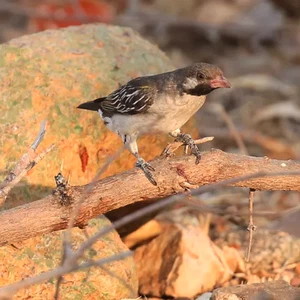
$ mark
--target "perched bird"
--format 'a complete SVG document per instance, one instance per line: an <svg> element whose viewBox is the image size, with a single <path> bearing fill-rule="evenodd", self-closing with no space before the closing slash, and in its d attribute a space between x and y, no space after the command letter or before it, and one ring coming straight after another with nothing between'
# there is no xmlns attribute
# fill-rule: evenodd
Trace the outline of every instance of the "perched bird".
<svg viewBox="0 0 300 300"><path fill-rule="evenodd" d="M164 73L155 75L139 77L132 80L107 96L80 104L78 108L87 110L98 111L105 125L112 131L118 134L122 139L124 144L137 159L136 166L140 168L153 185L157 184L151 172L155 169L139 155L137 143L137 138L142 135L150 133L167 133L181 142L190 147L192 154L196 156L196 164L198 164L200 159L200 151L189 134L181 133L180 128L201 108L205 101L206 95L218 88L231 88L229 81L223 75L222 71L217 67L213 65L204 63L195 63L187 67Z"/></svg>

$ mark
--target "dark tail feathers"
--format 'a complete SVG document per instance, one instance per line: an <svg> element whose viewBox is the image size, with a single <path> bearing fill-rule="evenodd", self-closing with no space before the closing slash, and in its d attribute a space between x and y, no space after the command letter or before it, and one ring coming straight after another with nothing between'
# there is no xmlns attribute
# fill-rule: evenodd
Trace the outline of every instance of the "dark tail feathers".
<svg viewBox="0 0 300 300"><path fill-rule="evenodd" d="M96 100L86 102L79 105L77 108L82 109L90 110L94 111L98 111L99 107L100 107L99 104L102 101L106 99L106 97L101 97L103 98L94 99Z"/></svg>

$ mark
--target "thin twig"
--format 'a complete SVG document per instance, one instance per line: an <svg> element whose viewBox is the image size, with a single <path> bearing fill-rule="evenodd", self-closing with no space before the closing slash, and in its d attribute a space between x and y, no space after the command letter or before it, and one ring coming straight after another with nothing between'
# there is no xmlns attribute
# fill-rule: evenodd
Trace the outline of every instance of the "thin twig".
<svg viewBox="0 0 300 300"><path fill-rule="evenodd" d="M113 161L123 152L124 148L124 146L111 156L108 156L105 163L95 176L92 181L88 186L85 191L78 200L73 207L68 223L68 227L64 232L63 238L64 236L63 243L63 256L61 262L62 266L63 265L67 258L71 255L72 255L72 229L74 226L77 217L81 206L85 198L91 190L93 186L93 183L97 181L99 178ZM62 280L62 276L59 276L57 280L55 296L56 296L55 300L58 299L59 292L59 288Z"/></svg>
<svg viewBox="0 0 300 300"><path fill-rule="evenodd" d="M122 277L118 275L114 272L110 270L102 265L103 266L99 266L102 270L106 272L109 276L116 278L123 286L129 290L132 296L134 296L136 293L133 289Z"/></svg>
<svg viewBox="0 0 300 300"><path fill-rule="evenodd" d="M10 299L13 295L15 293L19 290L51 279L56 278L65 274L84 269L96 266L100 267L106 264L116 261L124 259L132 255L132 251L126 251L121 253L113 255L109 257L100 259L95 261L89 261L84 263L78 264L70 264L69 261L65 261L64 265L56 268L50 271L42 273L36 276L24 279L18 282L0 288L0 299Z"/></svg>
<svg viewBox="0 0 300 300"><path fill-rule="evenodd" d="M74 226L77 217L81 206L85 198L92 189L93 185L93 183L97 181L99 178L113 161L125 150L124 146L121 148L112 155L107 158L105 163L88 186L87 187L84 192L80 198L75 204L69 219L68 226L64 236L67 244L71 245L70 244L72 243L71 232L71 231Z"/></svg>
<svg viewBox="0 0 300 300"><path fill-rule="evenodd" d="M68 255L68 251L72 251L71 250L68 245L65 244L66 242L65 238L63 241L63 251L61 261L61 265L62 267ZM56 283L54 299L57 300L59 299L59 292L61 284L63 280L63 276L61 275L57 277L57 281Z"/></svg>
<svg viewBox="0 0 300 300"><path fill-rule="evenodd" d="M35 140L31 146L30 148L34 150L36 150L39 145L42 141L46 132L46 122L44 119L41 124L39 132Z"/></svg>
<svg viewBox="0 0 300 300"><path fill-rule="evenodd" d="M31 169L36 165L37 165L39 161L40 161L50 152L55 148L55 144L52 144L42 152L36 156L32 162L32 164L25 174L23 175L25 176L27 172Z"/></svg>
<svg viewBox="0 0 300 300"><path fill-rule="evenodd" d="M254 189L250 189L249 192L249 224L247 230L248 228L249 234L248 247L247 249L246 262L249 262L250 260L250 256L252 245L253 237L253 233L256 229L256 227L253 222L253 202L255 190Z"/></svg>
<svg viewBox="0 0 300 300"><path fill-rule="evenodd" d="M59 300L59 293L61 284L63 280L63 276L58 276L55 289L54 300Z"/></svg>
<svg viewBox="0 0 300 300"><path fill-rule="evenodd" d="M38 154L35 151L39 145L42 141L45 134L46 128L46 123L47 122L43 121L40 128L39 132L35 140L28 150L21 158L13 170L9 172L9 173L0 186L0 207L5 203L7 196L10 191L27 173L30 170L42 159L51 151L52 151L55 145L53 144L51 145L45 150L42 153Z"/></svg>
<svg viewBox="0 0 300 300"><path fill-rule="evenodd" d="M179 147L184 146L186 146L181 142L173 142L169 144L165 147L165 148L161 154L161 156L169 156L176 151ZM194 141L195 144L202 144L213 140L215 138L213 137L205 137ZM185 147L184 151L186 155L186 152L188 147L187 145L187 149L186 147Z"/></svg>
<svg viewBox="0 0 300 300"><path fill-rule="evenodd" d="M214 108L214 110L218 112L222 117L234 139L236 142L241 153L241 154L248 155L249 155L248 151L242 138L238 130L228 114L222 105L218 103L210 104L210 106Z"/></svg>

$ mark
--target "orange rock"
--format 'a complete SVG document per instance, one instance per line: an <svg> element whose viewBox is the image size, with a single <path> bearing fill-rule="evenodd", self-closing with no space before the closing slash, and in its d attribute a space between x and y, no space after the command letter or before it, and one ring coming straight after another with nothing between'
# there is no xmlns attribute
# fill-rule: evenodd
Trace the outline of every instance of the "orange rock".
<svg viewBox="0 0 300 300"><path fill-rule="evenodd" d="M60 288L60 299L99 299L112 300L126 298L135 298L137 293L138 283L134 263L132 257L112 262L103 266L111 272L120 278L113 277L102 269L94 267L88 270L86 269L65 275ZM4 246L0 248L0 286L7 285L39 274L53 269L60 265L61 260L63 232L58 231L14 244L14 248L10 245ZM86 251L84 262L91 259L96 260L129 250L122 242L118 234L114 231L95 243L92 248ZM14 299L54 299L54 295L56 287L56 278L49 281L34 285L28 288L20 290L14 297ZM72 244L76 250L86 239L86 235L91 236L95 234L99 229L111 224L106 218L91 220L85 229L74 228L72 232ZM121 278L127 285L126 287L120 279Z"/></svg>
<svg viewBox="0 0 300 300"><path fill-rule="evenodd" d="M0 157L0 169L4 174L14 166L35 139L41 122L46 119L48 123L48 129L39 150L40 152L54 142L57 148L39 163L26 178L23 183L12 191L11 197L7 201L8 205L17 205L19 201L12 202L12 194L24 201L32 201L49 193L54 185L53 177L58 173L63 164L63 173L67 178L70 173L71 185L80 185L90 182L109 157L122 146L120 138L105 128L97 113L75 109L81 103L109 93L135 76L164 72L173 68L166 56L155 46L143 39L131 29L112 26L92 24L58 30L50 30L16 39L0 46L0 89L1 99L0 132L1 136ZM150 136L141 139L140 151L145 159L150 159L158 155L166 144L166 137ZM101 176L106 176L123 171L134 166L134 157L126 150Z"/></svg>

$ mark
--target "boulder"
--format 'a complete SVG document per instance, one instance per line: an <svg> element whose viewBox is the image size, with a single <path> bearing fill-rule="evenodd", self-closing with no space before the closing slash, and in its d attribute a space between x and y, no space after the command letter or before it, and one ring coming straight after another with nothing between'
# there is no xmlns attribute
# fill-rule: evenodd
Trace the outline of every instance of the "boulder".
<svg viewBox="0 0 300 300"><path fill-rule="evenodd" d="M12 207L20 202L36 200L49 193L55 183L53 178L63 165L63 173L66 177L70 176L72 185L82 185L91 181L110 155L123 146L120 138L105 127L96 112L83 111L76 108L80 103L108 94L121 85L138 76L163 72L174 69L167 57L155 46L129 28L96 24L91 24L57 30L50 30L18 38L0 46L0 131L1 135L0 158L0 170L3 178L26 151L37 135L42 120L47 120L47 133L39 149L40 151L52 144L56 143L56 150L49 154L32 170L21 184L13 190L7 202ZM166 137L149 136L141 139L140 152L145 159L150 159L158 155L166 143ZM134 157L126 150L109 167L102 175L102 177L114 174L134 166Z"/></svg>
<svg viewBox="0 0 300 300"><path fill-rule="evenodd" d="M137 294L138 284L137 276L132 256L125 259L112 262L103 266L109 271L95 267L78 271L65 275L60 287L60 299L99 299L112 300L126 298L135 298ZM59 231L28 239L25 241L5 246L0 248L0 286L7 285L39 274L53 269L60 265L61 261L62 249L63 231ZM113 231L96 242L91 249L88 249L82 262L92 259L96 260L114 255L128 250L121 240L117 233ZM54 299L56 287L56 278L49 281L20 290L13 299ZM85 229L74 228L72 231L72 244L75 250L87 239L87 235L91 236L105 226L110 225L109 221L104 217L97 219L91 220Z"/></svg>

